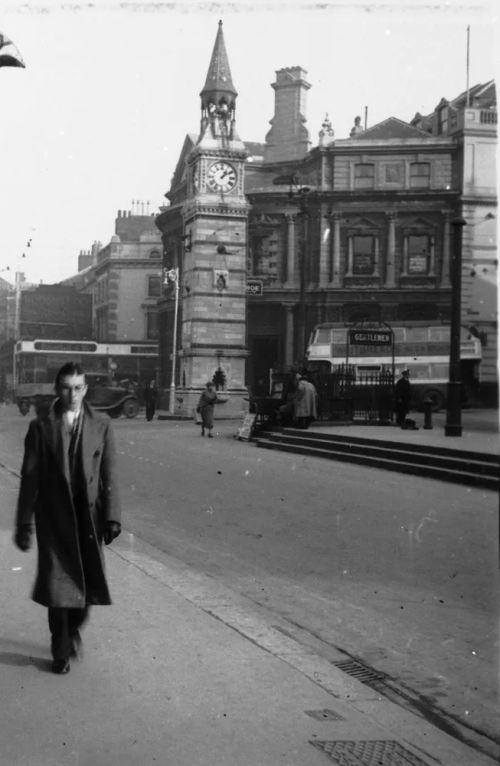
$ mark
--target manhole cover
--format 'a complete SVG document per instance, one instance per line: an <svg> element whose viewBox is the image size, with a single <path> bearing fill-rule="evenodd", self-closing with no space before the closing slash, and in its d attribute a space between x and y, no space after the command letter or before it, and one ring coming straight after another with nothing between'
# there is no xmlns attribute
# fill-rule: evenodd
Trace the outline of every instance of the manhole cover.
<svg viewBox="0 0 500 766"><path fill-rule="evenodd" d="M305 714L317 720L323 721L334 720L338 721L346 719L334 711L327 709L322 709L320 710L305 710Z"/></svg>
<svg viewBox="0 0 500 766"><path fill-rule="evenodd" d="M333 762L345 766L431 766L396 741L377 740L363 741L311 741L310 744L325 752Z"/></svg>

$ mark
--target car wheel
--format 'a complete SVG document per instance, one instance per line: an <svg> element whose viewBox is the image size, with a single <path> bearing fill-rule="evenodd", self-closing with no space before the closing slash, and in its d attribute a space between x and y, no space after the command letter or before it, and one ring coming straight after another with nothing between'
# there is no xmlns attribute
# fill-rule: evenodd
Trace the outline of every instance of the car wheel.
<svg viewBox="0 0 500 766"><path fill-rule="evenodd" d="M108 413L111 418L116 419L120 417L121 415L121 408L114 408L116 409L109 410Z"/></svg>
<svg viewBox="0 0 500 766"><path fill-rule="evenodd" d="M139 407L138 402L134 399L129 399L124 402L122 408L123 414L128 418L132 418L136 417L139 411Z"/></svg>
<svg viewBox="0 0 500 766"><path fill-rule="evenodd" d="M426 399L431 400L431 411L436 412L443 408L445 402L445 398L443 393L435 388L430 390L426 391L423 397L424 402Z"/></svg>

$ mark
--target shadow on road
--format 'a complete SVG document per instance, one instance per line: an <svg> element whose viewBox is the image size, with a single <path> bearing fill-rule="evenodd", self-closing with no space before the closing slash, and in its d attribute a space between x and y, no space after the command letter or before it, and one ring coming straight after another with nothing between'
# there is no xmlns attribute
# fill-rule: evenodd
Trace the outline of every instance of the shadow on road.
<svg viewBox="0 0 500 766"><path fill-rule="evenodd" d="M46 658L34 656L31 654L20 651L0 651L0 664L19 667L23 667L31 665L44 672L51 672L51 662Z"/></svg>

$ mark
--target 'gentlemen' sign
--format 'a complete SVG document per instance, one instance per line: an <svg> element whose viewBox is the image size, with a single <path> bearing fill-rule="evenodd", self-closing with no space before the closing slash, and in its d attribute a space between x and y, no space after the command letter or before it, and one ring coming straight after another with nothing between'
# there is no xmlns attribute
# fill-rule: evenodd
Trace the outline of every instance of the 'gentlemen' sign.
<svg viewBox="0 0 500 766"><path fill-rule="evenodd" d="M349 341L350 345L379 346L392 346L392 334L390 331L368 330L351 330L349 333Z"/></svg>

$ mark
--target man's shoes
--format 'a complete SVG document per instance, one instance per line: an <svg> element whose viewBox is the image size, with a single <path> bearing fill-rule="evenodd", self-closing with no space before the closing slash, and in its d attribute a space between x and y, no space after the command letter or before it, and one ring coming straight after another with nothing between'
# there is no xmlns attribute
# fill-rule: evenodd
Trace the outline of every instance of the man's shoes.
<svg viewBox="0 0 500 766"><path fill-rule="evenodd" d="M55 659L52 663L52 672L56 674L67 674L70 670L70 665L69 660L64 659L60 660Z"/></svg>

